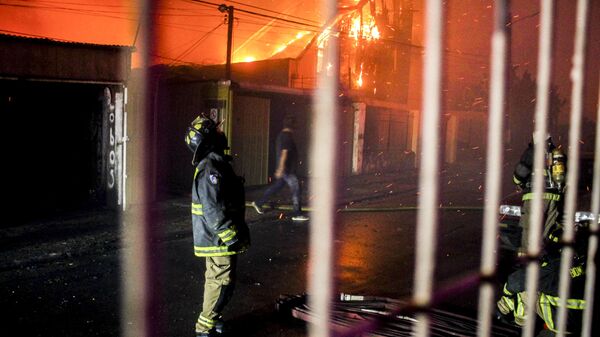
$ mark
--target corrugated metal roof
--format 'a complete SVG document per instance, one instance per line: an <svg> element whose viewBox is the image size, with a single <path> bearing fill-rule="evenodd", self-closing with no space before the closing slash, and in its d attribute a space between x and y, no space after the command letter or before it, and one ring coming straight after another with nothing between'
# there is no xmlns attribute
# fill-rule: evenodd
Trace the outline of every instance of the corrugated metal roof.
<svg viewBox="0 0 600 337"><path fill-rule="evenodd" d="M122 48L135 49L135 46L120 45L110 44L101 44L85 42L67 40L42 36L35 35L31 34L26 34L4 30L0 30L0 38L10 38L30 40L48 42L81 46L104 47Z"/></svg>
<svg viewBox="0 0 600 337"><path fill-rule="evenodd" d="M42 37L29 37L1 33L0 38L0 77L36 80L52 80L82 82L123 82L127 80L130 72L132 47L126 46L104 45L69 41L65 42Z"/></svg>

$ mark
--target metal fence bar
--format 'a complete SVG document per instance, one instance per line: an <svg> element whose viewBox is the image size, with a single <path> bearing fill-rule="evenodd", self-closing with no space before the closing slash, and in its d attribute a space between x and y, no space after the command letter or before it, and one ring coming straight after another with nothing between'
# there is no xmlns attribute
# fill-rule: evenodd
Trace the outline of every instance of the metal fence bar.
<svg viewBox="0 0 600 337"><path fill-rule="evenodd" d="M121 337L153 336L148 315L150 309L151 293L149 266L148 225L149 221L147 200L150 194L148 180L148 171L145 166L148 156L148 148L147 143L149 139L147 132L149 126L143 116L146 116L149 108L148 93L149 80L148 71L150 64L150 53L149 48L152 44L152 18L150 14L152 5L148 0L138 2L140 26L140 43L138 50L140 57L140 66L143 70L137 84L139 101L137 108L138 112L131 123L138 136L131 144L132 148L128 157L132 162L132 170L139 180L136 188L131 190L131 199L136 200L123 215L121 226L121 238L124 247L121 254L122 272L121 287L122 291L121 310Z"/></svg>
<svg viewBox="0 0 600 337"><path fill-rule="evenodd" d="M478 337L489 336L491 329L491 320L494 302L495 286L491 281L496 271L496 258L498 227L497 216L500 200L502 168L503 132L503 121L506 84L507 28L506 23L508 8L506 0L501 0L495 2L494 15L494 28L491 41L492 45L489 118L488 125L488 146L486 164L486 182L483 237L482 250L482 259L480 269L481 276L486 281L481 284L479 291L479 312Z"/></svg>
<svg viewBox="0 0 600 337"><path fill-rule="evenodd" d="M584 82L585 77L584 73L588 4L588 0L578 0L577 5L575 42L571 74L572 86L570 123L569 134L569 150L568 159L567 186L562 240L565 245L562 251L559 290L559 304L557 318L557 336L561 337L565 335L567 316L567 301L570 290L570 269L572 264L573 250L572 244L574 240L574 223L577 194L579 171L579 143L581 132L581 128Z"/></svg>
<svg viewBox="0 0 600 337"><path fill-rule="evenodd" d="M591 207L591 211L595 220L590 222L590 236L588 246L585 291L585 296L586 306L584 310L582 329L582 337L591 337L592 324L594 301L596 277L597 270L595 260L598 249L598 221L600 209L600 123L597 122L600 120L600 89L599 87L598 99L595 146L594 159L594 168L592 192Z"/></svg>
<svg viewBox="0 0 600 337"><path fill-rule="evenodd" d="M338 58L337 38L329 38L326 46L325 55L331 66L324 67L318 77L318 93L316 94L312 120L313 130L311 149L311 176L310 187L313 198L311 201L312 207L310 234L308 289L308 296L309 305L314 314L314 320L309 323L309 337L326 337L331 335L330 326L334 272L333 262L334 249L335 203L336 179L335 172L337 140L337 118L338 110L337 106ZM321 9L329 23L335 16L338 3L334 0L325 0ZM331 74L328 69L333 70Z"/></svg>
<svg viewBox="0 0 600 337"><path fill-rule="evenodd" d="M548 126L547 124L550 93L552 52L554 0L543 0L541 4L541 18L539 39L538 66L535 119L534 148L533 191L534 197L531 203L531 213L530 217L527 247L527 253L530 259L527 266L527 273L526 290L528 295L526 299L525 317L527 317L526 324L523 330L523 336L530 337L534 335L537 297L532 294L537 294L539 271L539 262L536 258L540 256L541 246L541 237L543 222L543 200L542 196L545 190L544 178L545 158L547 143Z"/></svg>
<svg viewBox="0 0 600 337"><path fill-rule="evenodd" d="M425 47L422 100L423 114L421 122L421 134L429 135L422 138L421 163L419 177L419 211L417 215L417 223L414 288L413 300L416 306L425 309L431 305L432 295L432 282L435 265L435 253L437 230L437 217L439 150L439 132L441 101L442 60L443 2L439 0L427 0L425 7ZM425 337L429 335L429 317L426 313L422 312L417 315L418 321L413 328L416 335Z"/></svg>

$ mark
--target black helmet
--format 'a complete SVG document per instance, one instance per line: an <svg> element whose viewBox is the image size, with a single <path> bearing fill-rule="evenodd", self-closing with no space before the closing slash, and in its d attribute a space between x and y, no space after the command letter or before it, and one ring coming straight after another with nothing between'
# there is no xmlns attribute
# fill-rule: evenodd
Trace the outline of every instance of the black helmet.
<svg viewBox="0 0 600 337"><path fill-rule="evenodd" d="M192 164L196 165L208 152L212 150L215 145L217 133L216 123L212 120L199 115L190 125L185 136L185 141L188 147L194 154Z"/></svg>

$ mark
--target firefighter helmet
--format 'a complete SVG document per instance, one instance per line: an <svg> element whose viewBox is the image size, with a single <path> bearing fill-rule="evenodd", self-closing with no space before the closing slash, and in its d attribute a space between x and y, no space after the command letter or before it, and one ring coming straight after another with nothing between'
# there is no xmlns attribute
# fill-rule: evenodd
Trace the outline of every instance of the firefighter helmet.
<svg viewBox="0 0 600 337"><path fill-rule="evenodd" d="M188 147L194 154L192 164L195 165L217 144L215 144L217 133L216 123L210 119L199 115L190 125L185 136L185 141Z"/></svg>

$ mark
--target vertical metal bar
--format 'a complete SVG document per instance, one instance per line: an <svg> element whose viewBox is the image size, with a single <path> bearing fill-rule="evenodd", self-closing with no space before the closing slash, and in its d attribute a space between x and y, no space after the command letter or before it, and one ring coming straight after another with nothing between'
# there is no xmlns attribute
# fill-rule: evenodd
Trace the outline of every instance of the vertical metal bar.
<svg viewBox="0 0 600 337"><path fill-rule="evenodd" d="M543 195L545 188L544 180L545 156L547 144L548 125L547 124L549 104L552 60L552 49L554 0L542 0L541 9L538 61L538 74L536 98L535 125L534 140L533 197L531 204L531 217L530 215L527 249L528 256L534 258L540 256L541 246L541 238L543 218ZM523 336L529 337L534 335L537 295L539 271L539 261L531 259L527 267L527 277L526 288L527 292L525 314L527 318L525 327L523 331Z"/></svg>
<svg viewBox="0 0 600 337"><path fill-rule="evenodd" d="M132 170L135 174L134 179L136 186L131 192L131 198L136 204L131 206L124 215L121 227L121 236L124 248L121 254L122 275L121 324L122 337L145 337L158 335L155 322L151 320L153 295L150 278L152 265L149 258L150 224L148 201L151 195L150 184L150 178L147 168L150 164L148 152L150 142L148 137L150 109L152 105L149 99L150 80L147 71L143 71L139 83L132 84L139 88L138 92L139 96L137 113L128 115L132 118L131 124L136 131L136 138L130 143L131 149L129 157L132 164ZM153 1L144 0L139 2L141 37L138 49L140 56L140 69L149 69L151 51L154 43L153 38Z"/></svg>
<svg viewBox="0 0 600 337"><path fill-rule="evenodd" d="M559 305L557 317L557 336L561 337L565 335L567 316L567 310L566 306L570 291L570 275L569 270L572 264L573 250L572 244L574 240L574 223L578 184L579 170L579 144L581 127L583 96L585 75L584 74L588 4L588 0L579 0L577 4L575 42L571 75L571 81L573 82L571 100L571 111L569 135L569 145L567 181L567 186L562 241L566 244L562 251L559 290Z"/></svg>
<svg viewBox="0 0 600 337"><path fill-rule="evenodd" d="M115 142L116 162L118 163L116 166L116 185L115 183L117 194L117 205L123 207L123 193L124 189L123 184L123 179L122 179L125 163L123 155L124 142L123 141L124 137L123 122L125 105L124 107L124 93L121 88L117 89L115 93L114 118L114 132Z"/></svg>
<svg viewBox="0 0 600 337"><path fill-rule="evenodd" d="M122 211L125 211L127 208L128 199L127 198L127 173L128 175L127 166L127 142L129 141L128 134L127 122L128 114L126 110L124 111L123 122L123 159L122 182L123 189L122 190L123 198ZM127 106L127 90L125 90L125 106Z"/></svg>
<svg viewBox="0 0 600 337"><path fill-rule="evenodd" d="M231 66L233 35L234 12L234 6L228 6L227 9L228 14L227 18L228 22L227 41L227 45L226 66L226 80L231 80Z"/></svg>
<svg viewBox="0 0 600 337"><path fill-rule="evenodd" d="M598 248L598 238L597 233L599 228L598 223L600 208L600 123L597 122L600 121L600 87L599 87L596 123L596 133L594 159L594 168L591 207L591 211L594 216L594 220L590 225L590 231L592 234L589 239L588 248L585 290L585 297L586 305L584 312L582 330L582 337L591 337L595 290L596 276L596 266L595 259Z"/></svg>
<svg viewBox="0 0 600 337"><path fill-rule="evenodd" d="M423 116L421 124L422 146L419 186L419 211L417 217L417 225L414 288L413 301L417 307L425 309L431 305L432 295L432 282L435 265L435 253L437 230L437 217L439 150L439 133L441 102L442 54L443 43L442 39L443 15L443 2L439 0L427 0L425 10L426 21L424 72L424 80L422 96ZM417 315L418 322L414 327L415 335L425 337L429 335L429 316L422 312Z"/></svg>
<svg viewBox="0 0 600 337"><path fill-rule="evenodd" d="M311 201L313 212L311 216L310 241L310 252L308 284L309 304L314 313L314 319L309 326L309 337L328 337L331 333L329 325L331 312L331 304L333 289L333 265L334 249L333 245L335 220L335 192L336 182L335 171L337 140L337 109L338 57L337 38L331 35L326 43L325 58L329 62L318 75L318 91L316 95L312 121L313 131L311 146L311 172L310 193L313 197ZM338 3L334 0L323 1L322 10L328 23L335 17ZM333 74L327 70L333 70Z"/></svg>
<svg viewBox="0 0 600 337"><path fill-rule="evenodd" d="M478 337L490 336L494 297L494 286L490 281L495 274L496 264L497 234L498 234L497 215L499 204L501 186L500 185L502 173L503 125L504 105L506 89L506 75L507 33L506 20L508 12L507 1L500 0L495 2L495 11L494 28L492 36L491 74L490 89L490 106L488 126L488 153L486 161L486 182L483 237L482 252L482 260L480 268L482 277L487 281L480 286Z"/></svg>

